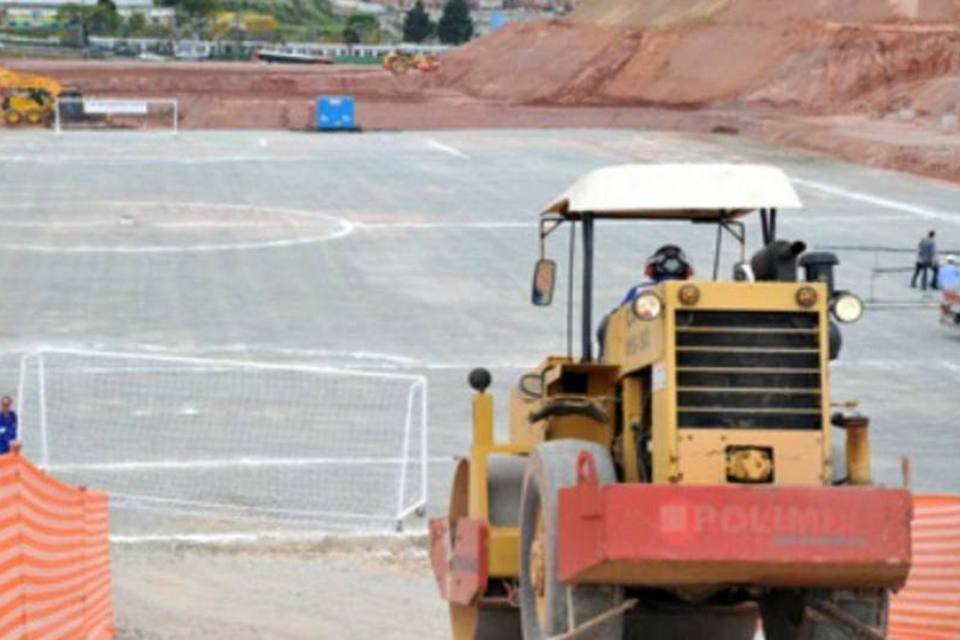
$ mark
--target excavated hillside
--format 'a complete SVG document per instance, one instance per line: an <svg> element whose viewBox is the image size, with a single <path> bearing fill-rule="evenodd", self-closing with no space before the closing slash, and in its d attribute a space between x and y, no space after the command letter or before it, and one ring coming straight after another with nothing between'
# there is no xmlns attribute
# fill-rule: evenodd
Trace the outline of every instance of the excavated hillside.
<svg viewBox="0 0 960 640"><path fill-rule="evenodd" d="M458 89L476 97L526 103L568 105L650 105L683 108L733 104L787 109L797 113L835 113L882 108L885 99L906 84L960 75L960 0L807 0L795 4L772 0L587 0L564 21L517 24L446 55L442 71L430 84Z"/></svg>

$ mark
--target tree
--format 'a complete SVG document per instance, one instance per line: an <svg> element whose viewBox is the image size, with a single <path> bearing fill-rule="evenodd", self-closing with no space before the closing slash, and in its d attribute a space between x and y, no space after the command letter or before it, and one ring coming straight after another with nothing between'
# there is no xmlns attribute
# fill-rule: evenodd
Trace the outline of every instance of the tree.
<svg viewBox="0 0 960 640"><path fill-rule="evenodd" d="M470 14L470 8L465 0L447 0L437 27L437 32L440 42L447 44L460 44L469 40L474 32L474 26Z"/></svg>
<svg viewBox="0 0 960 640"><path fill-rule="evenodd" d="M403 41L407 42L420 43L432 36L436 28L435 23L431 20L429 15L425 10L423 6L422 0L417 0L413 7L405 14L403 25Z"/></svg>
<svg viewBox="0 0 960 640"><path fill-rule="evenodd" d="M147 26L146 16L140 11L134 11L127 20L125 26L125 31L128 35L135 36L141 36L145 33Z"/></svg>
<svg viewBox="0 0 960 640"><path fill-rule="evenodd" d="M343 42L349 46L357 44L364 40L370 42L379 27L379 24L375 16L368 14L360 14L359 13L348 16L342 35Z"/></svg>
<svg viewBox="0 0 960 640"><path fill-rule="evenodd" d="M177 0L173 3L178 12L182 12L190 18L205 18L219 9L219 4L217 0Z"/></svg>
<svg viewBox="0 0 960 640"><path fill-rule="evenodd" d="M354 45L358 44L361 40L359 31L356 27L351 25L348 23L342 33L342 40L350 49Z"/></svg>
<svg viewBox="0 0 960 640"><path fill-rule="evenodd" d="M72 3L62 5L58 11L58 19L70 26L78 29L80 46L85 47L89 45L89 35L108 34L116 32L121 24L121 19L112 0L97 0L96 6L84 5Z"/></svg>

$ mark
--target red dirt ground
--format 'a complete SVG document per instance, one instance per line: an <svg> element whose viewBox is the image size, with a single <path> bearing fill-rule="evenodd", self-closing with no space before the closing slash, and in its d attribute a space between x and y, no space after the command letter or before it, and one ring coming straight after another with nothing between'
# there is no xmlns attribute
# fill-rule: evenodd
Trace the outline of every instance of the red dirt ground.
<svg viewBox="0 0 960 640"><path fill-rule="evenodd" d="M960 130L955 123L960 106L960 0L846 0L788 3L775 0L585 0L567 20L519 23L444 55L440 72L395 77L377 68L352 66L310 67L248 63L214 63L20 60L7 63L10 67L51 75L91 96L178 97L183 128L308 129L314 120L313 101L321 94L347 94L357 97L359 124L368 129L619 127L731 132L831 153L852 160L960 181Z"/></svg>

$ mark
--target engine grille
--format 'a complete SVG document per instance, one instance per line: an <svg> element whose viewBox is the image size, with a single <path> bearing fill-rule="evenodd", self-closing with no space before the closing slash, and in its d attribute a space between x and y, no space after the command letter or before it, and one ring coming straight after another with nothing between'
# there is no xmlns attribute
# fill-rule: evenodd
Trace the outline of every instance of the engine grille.
<svg viewBox="0 0 960 640"><path fill-rule="evenodd" d="M819 316L815 313L728 311L677 311L676 322L678 405L678 426L692 428L817 429L821 428L822 408L819 331Z"/></svg>

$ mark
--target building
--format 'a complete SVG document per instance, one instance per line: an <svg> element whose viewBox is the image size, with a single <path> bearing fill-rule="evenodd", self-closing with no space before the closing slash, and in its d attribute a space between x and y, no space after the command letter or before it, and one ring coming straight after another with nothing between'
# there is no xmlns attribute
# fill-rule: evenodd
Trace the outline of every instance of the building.
<svg viewBox="0 0 960 640"><path fill-rule="evenodd" d="M7 27L26 29L28 28L59 27L58 14L61 7L66 4L78 4L84 6L94 6L97 0L0 0L0 22ZM173 24L175 11L171 7L153 7L153 0L113 0L121 17L127 18L137 12L143 14L149 24L168 26Z"/></svg>

